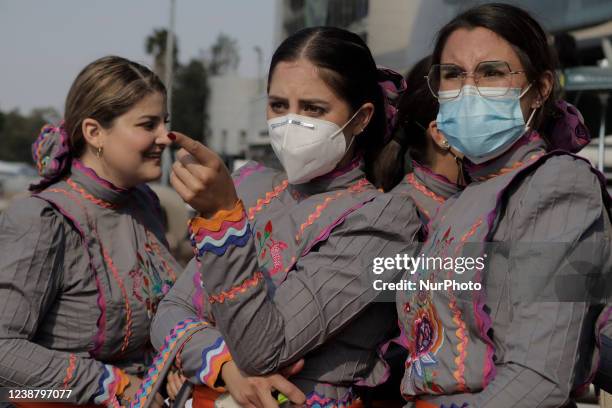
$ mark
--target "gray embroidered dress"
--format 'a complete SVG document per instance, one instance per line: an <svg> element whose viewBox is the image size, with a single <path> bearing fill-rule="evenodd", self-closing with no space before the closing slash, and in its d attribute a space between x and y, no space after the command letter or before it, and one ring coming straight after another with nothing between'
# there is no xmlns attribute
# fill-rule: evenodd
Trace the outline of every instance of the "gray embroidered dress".
<svg viewBox="0 0 612 408"><path fill-rule="evenodd" d="M469 169L473 181L461 194L450 199L442 206L430 226L431 232L423 250L425 256L456 259L461 256L485 256L484 266L459 274L456 266L421 270L410 279L433 282L449 279L465 283L469 280L483 284L483 290L431 290L426 287L421 290L399 292L397 306L403 335L410 349L402 387L403 396L412 401L407 406L428 407L559 407L570 402L570 393L590 380L593 368L594 324L601 307L601 297L591 296L587 277L592 274L599 283L610 279L612 267L610 219L607 210L607 196L603 195L598 176L587 162L564 152L546 153L543 140L535 132L525 136L508 152L491 162Z"/></svg>
<svg viewBox="0 0 612 408"><path fill-rule="evenodd" d="M123 373L141 375L153 356L149 338L149 325L161 297L170 289L179 266L167 250L157 199L149 187L143 186L128 190L117 189L78 162L73 164L70 176L29 197L17 201L0 216L0 386L6 386L72 389L78 404L92 403L118 406L115 391Z"/></svg>
<svg viewBox="0 0 612 408"><path fill-rule="evenodd" d="M283 173L253 163L243 167L234 178L239 197L243 200L245 211L217 226L192 227L192 236L199 255L161 304L152 328L152 338L161 355L168 355L151 372L151 377L161 377L168 364L162 362L175 356L184 373L200 384L215 387L221 364L231 358L250 376L271 373L303 357L305 368L291 379L307 396L309 406L350 406L354 397L351 388L353 384L374 385L386 380L386 368L377 347L392 336L396 319L393 303L373 302L378 294L373 289L372 261L376 257L389 256L408 251L421 225L415 211L403 211L409 198L380 193L365 178L358 161L348 168L300 185L289 185Z"/></svg>

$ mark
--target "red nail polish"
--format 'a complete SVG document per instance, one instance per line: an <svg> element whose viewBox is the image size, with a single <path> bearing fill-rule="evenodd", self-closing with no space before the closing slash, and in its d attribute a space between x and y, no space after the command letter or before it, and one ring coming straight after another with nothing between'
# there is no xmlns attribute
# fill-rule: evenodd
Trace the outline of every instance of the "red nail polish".
<svg viewBox="0 0 612 408"><path fill-rule="evenodd" d="M169 131L168 136L172 141L175 141L176 139L176 135L174 133L170 132Z"/></svg>

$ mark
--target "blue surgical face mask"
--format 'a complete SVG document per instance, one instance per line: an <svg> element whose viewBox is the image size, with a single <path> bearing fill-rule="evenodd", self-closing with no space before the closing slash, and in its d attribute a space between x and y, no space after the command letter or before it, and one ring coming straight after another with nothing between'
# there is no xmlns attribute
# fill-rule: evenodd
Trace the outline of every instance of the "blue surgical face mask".
<svg viewBox="0 0 612 408"><path fill-rule="evenodd" d="M476 86L466 85L459 96L453 99L444 100L445 92L440 92L440 108L436 120L438 129L445 135L450 145L462 153L472 162L478 164L499 156L506 151L529 129L529 125L536 110L532 112L526 125L520 105L520 99L530 89L530 84L522 93L520 88L512 88L503 96L493 96L499 94L499 90L495 88L480 88L480 94ZM491 98L480 96L490 94Z"/></svg>

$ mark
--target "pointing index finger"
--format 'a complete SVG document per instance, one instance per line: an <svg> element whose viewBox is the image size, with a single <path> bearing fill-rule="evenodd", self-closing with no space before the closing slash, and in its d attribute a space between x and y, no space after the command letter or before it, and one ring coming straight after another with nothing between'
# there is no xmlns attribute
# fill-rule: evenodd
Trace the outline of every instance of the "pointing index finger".
<svg viewBox="0 0 612 408"><path fill-rule="evenodd" d="M202 164L206 164L215 159L215 154L201 143L181 133L173 131L172 133L176 136L174 143L183 148L194 157Z"/></svg>

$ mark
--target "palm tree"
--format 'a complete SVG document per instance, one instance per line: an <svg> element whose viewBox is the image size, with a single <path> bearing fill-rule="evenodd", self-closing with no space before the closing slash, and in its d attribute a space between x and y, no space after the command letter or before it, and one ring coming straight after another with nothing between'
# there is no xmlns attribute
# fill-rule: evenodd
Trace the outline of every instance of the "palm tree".
<svg viewBox="0 0 612 408"><path fill-rule="evenodd" d="M148 55L153 57L154 61L154 72L161 78L165 78L165 57L167 34L167 30L165 29L154 29L153 33L148 36L145 41L145 50ZM178 43L175 35L173 54L173 63L175 68L178 66Z"/></svg>

